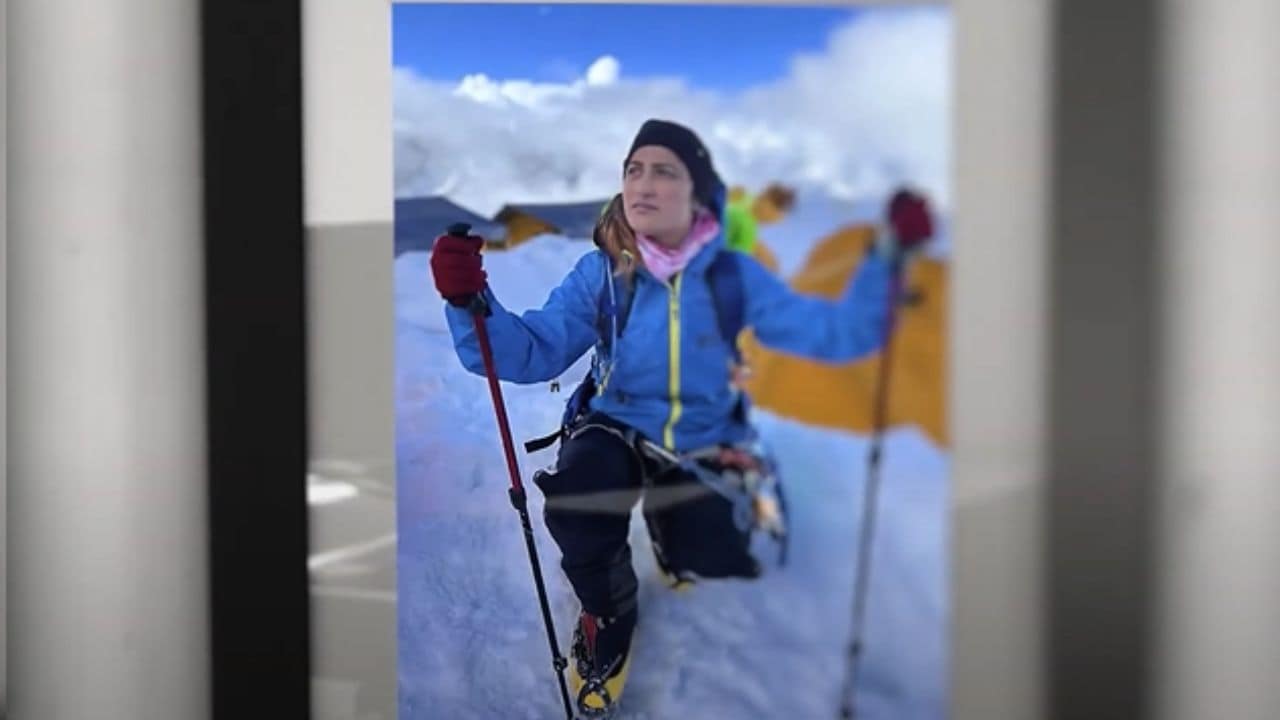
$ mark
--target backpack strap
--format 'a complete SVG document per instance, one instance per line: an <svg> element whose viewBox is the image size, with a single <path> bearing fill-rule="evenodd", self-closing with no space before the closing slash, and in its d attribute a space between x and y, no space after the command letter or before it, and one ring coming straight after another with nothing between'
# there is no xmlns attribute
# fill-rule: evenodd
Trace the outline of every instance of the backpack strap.
<svg viewBox="0 0 1280 720"><path fill-rule="evenodd" d="M602 354L607 357L613 353L614 322L617 321L617 333L620 334L630 308L633 289L629 288L619 293L619 285L613 277L611 263L606 262L603 272L603 280L596 304L597 311L596 324L599 339L591 366L568 399L561 420L560 427L551 433L528 441L523 444L527 453L533 453L546 448L567 437L570 430L586 413L590 398L597 394L602 382L607 381L607 377L600 377Z"/></svg>
<svg viewBox="0 0 1280 720"><path fill-rule="evenodd" d="M596 393L596 387L593 370L588 370L585 376L572 393L566 404L559 428L551 433L525 442L524 446L527 453L533 453L549 447L562 439L575 424L579 417L585 413L588 401Z"/></svg>
<svg viewBox="0 0 1280 720"><path fill-rule="evenodd" d="M713 260L707 274L712 294L720 332L722 337L731 350L735 363L742 363L742 358L736 341L745 324L745 296L740 262L736 252L721 249Z"/></svg>
<svg viewBox="0 0 1280 720"><path fill-rule="evenodd" d="M613 350L612 346L614 329L613 324L615 319L618 338L622 336L630 311L635 292L635 276L628 282L618 282L607 266L605 270L608 274L597 298L597 312L596 325L599 337L606 353L612 354Z"/></svg>
<svg viewBox="0 0 1280 720"><path fill-rule="evenodd" d="M730 349L735 365L742 365L744 361L737 340L746 323L745 292L739 252L722 249L713 260L708 272L708 279L713 297L713 302L722 339ZM739 391L734 410L734 419L744 425L749 424L749 399L745 392Z"/></svg>

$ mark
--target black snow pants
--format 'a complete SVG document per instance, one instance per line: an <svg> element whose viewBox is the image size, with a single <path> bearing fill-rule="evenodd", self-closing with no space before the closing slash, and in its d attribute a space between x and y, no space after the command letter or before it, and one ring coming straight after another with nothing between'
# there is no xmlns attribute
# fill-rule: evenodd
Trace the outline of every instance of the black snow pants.
<svg viewBox="0 0 1280 720"><path fill-rule="evenodd" d="M585 418L561 444L554 471L536 473L533 480L545 495L545 524L562 552L561 565L586 612L610 618L636 608L637 578L633 568L629 537L631 510L643 495L643 513L659 566L680 577L691 573L700 578L754 578L760 575L760 566L749 550L750 534L735 527L731 503L679 468L662 469L625 440L626 427L597 412Z"/></svg>

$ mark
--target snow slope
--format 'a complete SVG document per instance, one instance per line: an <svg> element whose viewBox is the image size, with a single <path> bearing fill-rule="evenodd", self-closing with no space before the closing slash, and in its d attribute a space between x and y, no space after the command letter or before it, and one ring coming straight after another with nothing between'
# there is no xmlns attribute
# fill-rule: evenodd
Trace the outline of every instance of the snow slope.
<svg viewBox="0 0 1280 720"><path fill-rule="evenodd" d="M440 301L432 289L427 253L409 253L397 259L397 424L400 714L401 720L563 717L519 523L505 496L508 480L485 380L463 371L453 352ZM619 720L835 718L850 622L855 550L868 439L757 412L758 425L779 456L792 510L793 535L790 564L777 569L772 545L760 547L769 572L756 582L726 581L703 583L687 594L675 594L659 584L643 523L636 512L631 539L641 584L636 653ZM931 719L946 717L946 533L948 458L914 429L904 427L888 434L868 617L860 718ZM538 305L590 244L546 235L514 250L485 256L489 277L503 303L515 310ZM547 385L502 385L514 435L520 441L555 429L565 396L585 369L585 358L562 378L563 393L551 395ZM531 514L559 637L564 652L577 605L558 567L558 551L543 527L541 497L530 483ZM554 449L520 457L523 478L553 461ZM788 256L805 249L798 230Z"/></svg>

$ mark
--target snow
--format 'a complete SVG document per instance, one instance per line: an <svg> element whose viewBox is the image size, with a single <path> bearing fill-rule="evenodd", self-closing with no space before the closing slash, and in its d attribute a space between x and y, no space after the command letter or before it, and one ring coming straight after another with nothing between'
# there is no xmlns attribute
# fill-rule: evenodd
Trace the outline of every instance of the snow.
<svg viewBox="0 0 1280 720"><path fill-rule="evenodd" d="M403 720L563 717L522 533L506 494L509 481L485 380L462 370L453 351L440 300L431 287L428 253L407 253L396 260L398 544L400 716ZM758 412L755 420L780 459L794 527L788 566L777 568L775 547L762 537L760 551L769 572L758 581L706 581L687 593L674 593L659 583L643 523L635 512L631 539L640 588L641 617L632 669L618 720L836 718L850 623L857 534L869 439ZM912 427L887 433L866 630L866 656L859 695L861 719L932 719L945 717L947 656L946 529L949 458ZM500 299L512 310L538 306L590 244L585 241L545 235L511 251L486 253L486 269ZM529 457L519 450L522 477L530 489L530 513L561 648L565 654L577 605L558 565L558 551L542 523L542 497L528 480L534 470L553 462L554 448ZM566 396L585 369L585 357L562 378L562 392L553 395L546 384L502 387L516 443L554 430ZM831 219L793 220L784 235L762 233L786 257L785 268L796 268L814 237L804 229Z"/></svg>

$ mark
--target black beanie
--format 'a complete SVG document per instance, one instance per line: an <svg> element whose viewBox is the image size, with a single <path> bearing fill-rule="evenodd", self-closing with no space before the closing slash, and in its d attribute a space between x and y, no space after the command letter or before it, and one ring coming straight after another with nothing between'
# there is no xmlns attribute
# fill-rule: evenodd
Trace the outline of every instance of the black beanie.
<svg viewBox="0 0 1280 720"><path fill-rule="evenodd" d="M694 197L705 206L718 211L723 209L716 206L715 198L723 183L714 169L709 151L693 131L681 125L664 120L650 119L642 125L624 161L624 172L637 148L650 145L662 146L676 154L689 171L694 187Z"/></svg>

